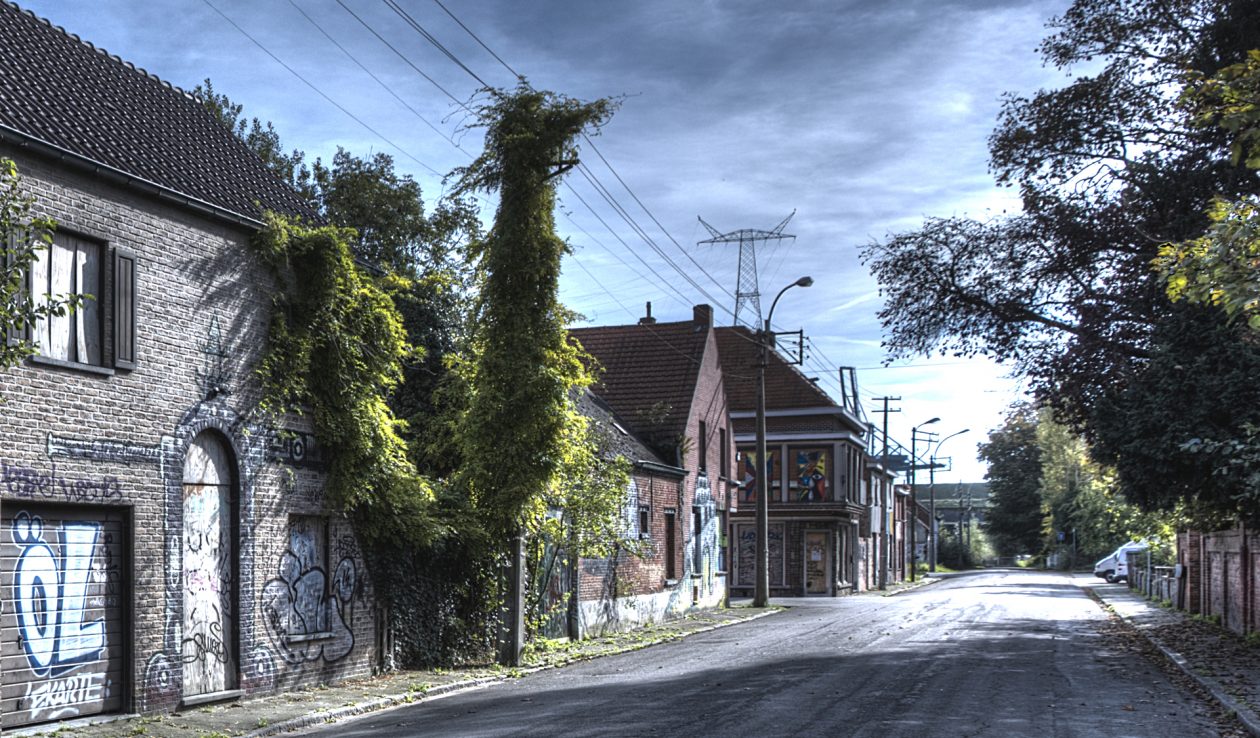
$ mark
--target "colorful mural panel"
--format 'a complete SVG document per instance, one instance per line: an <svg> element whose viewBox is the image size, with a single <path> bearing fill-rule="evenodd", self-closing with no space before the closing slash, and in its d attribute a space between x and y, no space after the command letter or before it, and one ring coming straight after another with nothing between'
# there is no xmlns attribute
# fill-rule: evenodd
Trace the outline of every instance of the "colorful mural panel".
<svg viewBox="0 0 1260 738"><path fill-rule="evenodd" d="M829 450L821 448L815 449L794 449L792 453L795 461L794 475L790 485L793 500L800 502L821 502L830 500L830 488L828 472Z"/></svg>
<svg viewBox="0 0 1260 738"><path fill-rule="evenodd" d="M755 449L740 449L741 463L740 494L741 503L755 502L757 498L757 483L758 465L756 461L758 455ZM771 449L768 454L769 459L764 467L769 481L770 500L775 501L779 499L777 492L781 489L781 463L780 452L776 449Z"/></svg>

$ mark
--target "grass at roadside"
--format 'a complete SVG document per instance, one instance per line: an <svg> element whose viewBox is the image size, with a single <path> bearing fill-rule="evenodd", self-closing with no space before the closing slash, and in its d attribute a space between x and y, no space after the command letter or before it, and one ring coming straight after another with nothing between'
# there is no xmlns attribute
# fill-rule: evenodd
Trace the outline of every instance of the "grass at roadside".
<svg viewBox="0 0 1260 738"><path fill-rule="evenodd" d="M526 646L523 668L528 669L560 665L634 650L679 639L693 633L732 623L759 617L783 609L778 607L757 608L747 607L736 607L702 611L679 618L620 632L612 631L578 641L563 639L539 639Z"/></svg>

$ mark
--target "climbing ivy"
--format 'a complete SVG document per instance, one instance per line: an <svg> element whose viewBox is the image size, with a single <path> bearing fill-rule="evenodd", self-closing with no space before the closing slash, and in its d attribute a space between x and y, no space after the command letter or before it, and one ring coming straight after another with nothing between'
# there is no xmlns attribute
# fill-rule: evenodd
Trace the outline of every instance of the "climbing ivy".
<svg viewBox="0 0 1260 738"><path fill-rule="evenodd" d="M331 453L326 491L330 506L354 517L361 540L391 544L428 541L437 531L431 510L432 488L411 462L401 435L405 424L393 414L386 399L401 378L403 364L412 354L390 292L406 288L405 280L390 276L376 278L366 275L356 264L349 246L355 234L350 229L302 226L275 215L267 215L266 226L253 239L254 247L274 274L277 284L267 349L258 369L265 390L260 410L275 415L291 412L310 413L318 442Z"/></svg>
<svg viewBox="0 0 1260 738"><path fill-rule="evenodd" d="M486 128L484 153L468 167L457 170L456 195L481 191L498 192L499 202L492 230L471 248L482 283L475 314L471 352L464 366L468 376L469 402L457 433L465 462L460 474L490 533L512 534L545 517L545 491L575 448L572 432L574 394L591 382L577 345L569 339L564 327L568 315L557 299L561 259L568 247L555 233L555 188L560 176L578 164L576 138L588 129L598 129L610 116L614 105L608 100L585 102L521 85L511 91L488 90L488 101L478 109L475 125Z"/></svg>

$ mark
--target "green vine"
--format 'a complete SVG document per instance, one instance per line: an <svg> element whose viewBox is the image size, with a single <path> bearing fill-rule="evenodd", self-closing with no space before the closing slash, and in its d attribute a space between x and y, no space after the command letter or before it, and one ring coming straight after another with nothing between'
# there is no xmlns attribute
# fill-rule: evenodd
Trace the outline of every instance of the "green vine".
<svg viewBox="0 0 1260 738"><path fill-rule="evenodd" d="M289 412L310 414L318 442L331 453L326 490L329 507L354 517L360 536L368 542L425 542L438 532L432 513L433 490L410 461L402 434L406 425L391 410L386 399L401 379L403 363L413 354L390 293L407 287L405 280L392 276L370 278L356 264L350 248L355 233L350 229L304 226L268 214L265 228L256 235L252 243L278 282L267 349L258 369L264 389L260 410L273 416Z"/></svg>
<svg viewBox="0 0 1260 738"><path fill-rule="evenodd" d="M568 246L554 231L555 188L560 176L578 164L576 140L587 128L596 129L610 117L614 105L606 99L588 103L531 88L523 83L511 92L489 90L490 102L478 110L477 125L486 128L485 151L470 166L458 171L457 194L494 190L500 196L494 224L486 238L471 249L483 281L476 311L471 361L467 363L470 399L459 433L464 459L463 478L491 533L513 534L545 516L544 493L573 450L574 394L591 383L578 348L568 337L564 325L568 315L557 299L561 259Z"/></svg>

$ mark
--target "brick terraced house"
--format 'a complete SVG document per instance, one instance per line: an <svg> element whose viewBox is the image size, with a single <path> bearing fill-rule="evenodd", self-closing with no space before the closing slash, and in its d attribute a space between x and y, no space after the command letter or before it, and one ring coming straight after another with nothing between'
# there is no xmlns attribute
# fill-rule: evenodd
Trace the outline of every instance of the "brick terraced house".
<svg viewBox="0 0 1260 738"><path fill-rule="evenodd" d="M727 582L724 533L732 503L734 446L710 305L697 305L690 321L659 323L647 316L636 324L571 329L571 333L598 364L599 379L592 392L612 412L611 419L627 437L624 453L636 466L626 508L633 511L629 527L646 547L644 557L623 556L629 568L613 590L608 588L610 561L582 561L582 610L587 629L656 621L683 613L691 607L713 607L727 600Z"/></svg>
<svg viewBox="0 0 1260 738"><path fill-rule="evenodd" d="M37 211L59 223L52 244L27 276L33 294L79 292L94 296L80 311L27 328L39 354L0 375L0 728L102 714L158 711L368 675L379 660L378 622L370 583L352 530L324 510L319 453L305 427L291 423L284 435L257 413L258 388L253 369L265 344L272 285L247 245L265 209L311 218L316 214L191 96L9 3L0 3L0 155L15 160Z"/></svg>

